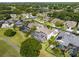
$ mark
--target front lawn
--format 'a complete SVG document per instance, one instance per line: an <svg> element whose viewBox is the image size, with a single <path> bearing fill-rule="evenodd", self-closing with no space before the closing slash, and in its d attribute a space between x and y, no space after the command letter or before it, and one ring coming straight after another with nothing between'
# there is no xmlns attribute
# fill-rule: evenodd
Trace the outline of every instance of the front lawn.
<svg viewBox="0 0 79 59"><path fill-rule="evenodd" d="M49 45L46 50L48 52L51 54L56 56L57 57L62 57L63 56L64 58L62 51L58 48L56 48L56 47L52 49L52 47L51 49Z"/></svg>
<svg viewBox="0 0 79 59"><path fill-rule="evenodd" d="M7 30L7 28L2 29L4 28L0 28L0 36L2 37L6 37L4 34L5 30Z"/></svg>
<svg viewBox="0 0 79 59"><path fill-rule="evenodd" d="M17 46L19 46L20 48L21 43L28 37L25 37L23 32L22 32L17 29L16 32L15 36L11 37L10 37L9 41ZM7 29L6 28L2 29L1 27L0 32L0 37L3 38L8 38L8 37L4 35L4 33Z"/></svg>
<svg viewBox="0 0 79 59"><path fill-rule="evenodd" d="M16 35L12 37L11 38L10 40L11 42L19 47L20 47L22 42L26 40L27 37L24 36L24 33L18 30L16 33Z"/></svg>
<svg viewBox="0 0 79 59"><path fill-rule="evenodd" d="M41 43L42 45L42 49L40 51L40 55L38 56L43 57L41 56L46 57L54 57L56 56L46 51L46 49L49 45L48 41L45 42Z"/></svg>

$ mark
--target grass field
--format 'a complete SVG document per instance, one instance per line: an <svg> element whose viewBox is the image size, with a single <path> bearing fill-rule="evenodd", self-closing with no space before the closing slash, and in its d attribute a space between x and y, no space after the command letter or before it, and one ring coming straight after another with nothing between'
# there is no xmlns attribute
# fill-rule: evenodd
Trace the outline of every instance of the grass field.
<svg viewBox="0 0 79 59"><path fill-rule="evenodd" d="M7 30L7 27L6 29L0 28L0 36L3 37L7 37L5 36L4 35L5 30Z"/></svg>
<svg viewBox="0 0 79 59"><path fill-rule="evenodd" d="M14 35L13 37L7 37L4 35L5 30L7 30L7 29L0 29L0 56L17 56L17 57L20 56L20 53L16 50L17 49L11 46L11 44L13 44L15 46L19 48L21 47L21 43L24 42L27 38L32 37L29 35L28 36L25 36L25 34L22 32L18 30L18 29L16 30L16 35ZM41 43L42 44L42 49L40 50L40 55L39 56L43 57L46 56L47 58L48 56L55 56L49 53L45 50L47 47L49 45L48 42ZM9 43L6 42L4 42L4 40L5 38L9 38L9 40L8 40ZM18 49L20 51L20 49ZM10 43L12 43L10 44ZM27 34L27 33L26 33Z"/></svg>
<svg viewBox="0 0 79 59"><path fill-rule="evenodd" d="M0 54L1 58L3 56L16 56L14 57L19 56L21 55L12 47L2 40L0 40Z"/></svg>
<svg viewBox="0 0 79 59"><path fill-rule="evenodd" d="M18 46L22 45L20 44L27 38L23 35L25 34L17 29L16 33L17 34L12 37L10 37L10 42L11 42L16 45ZM6 29L0 29L0 37L4 37L7 38L4 34L5 30L8 30Z"/></svg>
<svg viewBox="0 0 79 59"><path fill-rule="evenodd" d="M17 31L16 35L10 39L11 42L19 47L20 47L22 42L26 40L26 37L23 35L25 34L20 31Z"/></svg>
<svg viewBox="0 0 79 59"><path fill-rule="evenodd" d="M46 42L40 44L42 44L42 49L40 51L40 55L38 56L43 57L56 57L54 55L46 51L46 47L47 48L49 44L46 40Z"/></svg>
<svg viewBox="0 0 79 59"><path fill-rule="evenodd" d="M14 48L10 46L10 44L12 45L13 44L13 46L16 46L16 47L20 48L22 42L26 40L26 37L24 36L24 33L18 30L17 28L16 35L12 37L7 37L4 35L4 33L7 29L3 29L2 28L0 29L0 56L20 56L20 53L19 53ZM8 44L7 42L4 42L4 39L10 38L7 40L9 42ZM21 51L18 49L19 51ZM9 44L9 43L11 43Z"/></svg>

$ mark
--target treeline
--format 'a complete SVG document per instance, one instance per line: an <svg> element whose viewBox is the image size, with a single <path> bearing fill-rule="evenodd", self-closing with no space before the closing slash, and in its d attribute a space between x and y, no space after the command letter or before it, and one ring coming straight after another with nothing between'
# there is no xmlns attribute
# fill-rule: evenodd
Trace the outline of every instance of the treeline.
<svg viewBox="0 0 79 59"><path fill-rule="evenodd" d="M48 13L48 16L51 17L57 18L67 21L68 20L79 21L79 13L70 12L64 11L60 12L58 12Z"/></svg>
<svg viewBox="0 0 79 59"><path fill-rule="evenodd" d="M11 18L10 14L0 14L0 20L6 20Z"/></svg>
<svg viewBox="0 0 79 59"><path fill-rule="evenodd" d="M33 13L31 14L36 15L38 13L49 12L48 15L49 17L53 17L58 18L65 20L78 20L79 19L79 15L78 17L79 13L74 13L74 9L79 7L78 6L79 3L6 3L8 4L4 3L1 3L0 6L0 15L1 19L3 19L6 17L3 18L3 14L6 14L4 16L7 15L11 14L15 14L28 13ZM51 10L59 10L61 9L65 10L61 12L54 12ZM51 11L53 12L50 12ZM1 14L2 14L2 15L1 16Z"/></svg>

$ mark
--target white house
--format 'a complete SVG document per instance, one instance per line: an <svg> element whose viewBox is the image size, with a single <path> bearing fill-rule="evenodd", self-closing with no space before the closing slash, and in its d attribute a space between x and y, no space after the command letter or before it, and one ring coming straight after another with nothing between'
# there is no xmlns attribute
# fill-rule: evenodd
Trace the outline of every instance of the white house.
<svg viewBox="0 0 79 59"><path fill-rule="evenodd" d="M47 39L48 41L51 37L52 36L57 36L55 35L59 33L59 32L56 28L55 30L51 32L51 33L47 35Z"/></svg>
<svg viewBox="0 0 79 59"><path fill-rule="evenodd" d="M13 24L3 23L1 27L2 28L11 28L15 25Z"/></svg>

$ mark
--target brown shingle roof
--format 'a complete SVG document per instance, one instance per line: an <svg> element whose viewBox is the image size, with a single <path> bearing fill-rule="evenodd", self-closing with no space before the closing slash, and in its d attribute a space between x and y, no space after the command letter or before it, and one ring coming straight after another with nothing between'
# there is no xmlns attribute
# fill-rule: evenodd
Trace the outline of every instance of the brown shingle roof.
<svg viewBox="0 0 79 59"><path fill-rule="evenodd" d="M67 27L71 27L72 28L76 26L77 22L73 21L67 21L64 23Z"/></svg>

